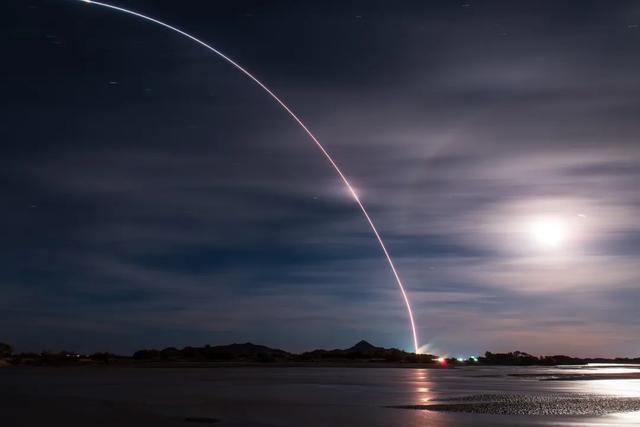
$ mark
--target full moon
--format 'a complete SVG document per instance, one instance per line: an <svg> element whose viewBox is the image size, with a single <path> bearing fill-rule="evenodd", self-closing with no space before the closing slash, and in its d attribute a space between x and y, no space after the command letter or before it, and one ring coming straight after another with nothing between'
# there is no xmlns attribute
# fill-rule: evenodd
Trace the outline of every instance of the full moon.
<svg viewBox="0 0 640 427"><path fill-rule="evenodd" d="M566 241L567 235L567 227L563 222L555 219L542 219L534 222L531 226L531 234L534 240L539 244L546 247L557 248L561 246Z"/></svg>

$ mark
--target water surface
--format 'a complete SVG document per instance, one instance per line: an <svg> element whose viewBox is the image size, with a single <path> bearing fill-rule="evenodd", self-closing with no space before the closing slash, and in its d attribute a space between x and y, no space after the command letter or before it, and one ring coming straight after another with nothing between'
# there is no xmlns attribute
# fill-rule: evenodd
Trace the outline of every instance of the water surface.
<svg viewBox="0 0 640 427"><path fill-rule="evenodd" d="M625 370L640 371L639 367L593 367L543 368L482 367L478 366L449 369L369 368L288 368L279 367L237 368L14 368L0 370L0 408L7 425L24 426L58 425L75 426L187 426L217 420L219 426L326 426L330 425L395 426L623 426L640 424L640 412L588 417L580 416L511 416L457 413L388 408L395 405L426 405L448 399L473 395L514 393L525 394L584 393L625 397L640 397L640 380L541 381L534 377L514 377L509 374L531 374L594 373Z"/></svg>

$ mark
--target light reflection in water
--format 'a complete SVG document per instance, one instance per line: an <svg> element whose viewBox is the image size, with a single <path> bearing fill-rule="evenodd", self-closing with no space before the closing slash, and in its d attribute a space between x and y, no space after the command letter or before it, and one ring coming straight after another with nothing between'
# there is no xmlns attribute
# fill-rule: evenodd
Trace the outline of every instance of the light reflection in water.
<svg viewBox="0 0 640 427"><path fill-rule="evenodd" d="M640 397L640 380L622 379L618 380L593 380L581 381L586 392L597 394L602 394L613 395L623 397Z"/></svg>
<svg viewBox="0 0 640 427"><path fill-rule="evenodd" d="M414 381L417 386L415 389L416 393L416 400L419 404L423 404L432 400L429 387L425 386L429 384L428 374L426 369L418 369L414 371Z"/></svg>
<svg viewBox="0 0 640 427"><path fill-rule="evenodd" d="M616 374L620 371L634 375L640 366L622 366L618 365L600 366L581 366L515 368L505 367L464 367L452 369L408 369L398 373L402 377L401 386L395 388L402 391L402 396L392 402L399 405L429 405L441 403L448 403L446 399L467 396L502 394L536 394L552 396L556 393L566 398L567 393L575 394L576 399L587 398L587 395L606 395L619 397L640 398L640 379L611 379L607 380L591 379L552 381L540 381L541 378L568 375L583 376ZM495 427L533 426L542 427L625 427L633 425L640 426L640 412L611 414L598 416L558 415L538 416L477 414L427 410L399 410L389 415L403 418L402 423L389 425L403 425L409 427L448 427L452 426L477 427L488 425ZM512 373L534 375L530 377L511 376Z"/></svg>
<svg viewBox="0 0 640 427"><path fill-rule="evenodd" d="M574 386L570 389L579 393L586 393L598 395L609 395L626 398L640 398L640 380L632 379L610 379L608 380L584 380L572 382ZM599 421L595 420L579 425L610 426L633 426L640 425L640 412L627 412L607 415ZM626 365L626 366L607 364L590 364L586 367L582 367L576 370L577 373L602 374L636 373L640 370L637 365Z"/></svg>
<svg viewBox="0 0 640 427"><path fill-rule="evenodd" d="M619 422L624 426L635 426L640 425L640 412L628 412L630 413L615 414L610 417Z"/></svg>

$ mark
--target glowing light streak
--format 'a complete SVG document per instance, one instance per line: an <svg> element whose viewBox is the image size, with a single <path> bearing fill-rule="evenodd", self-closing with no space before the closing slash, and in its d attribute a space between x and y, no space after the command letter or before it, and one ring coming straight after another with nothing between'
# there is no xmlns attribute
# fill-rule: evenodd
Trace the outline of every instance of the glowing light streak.
<svg viewBox="0 0 640 427"><path fill-rule="evenodd" d="M92 0L77 0L85 3L99 6L134 16L161 26L173 31L189 39L211 51L226 61L254 82L285 110L313 141L337 173L356 202L371 229L382 250L392 272L405 304L410 322L415 352L419 353L418 339L411 305L407 294L398 272L382 238L369 214L349 181L332 157L316 137L296 114L270 89L257 78L242 66L215 48L188 33L166 23L143 14L124 8Z"/></svg>

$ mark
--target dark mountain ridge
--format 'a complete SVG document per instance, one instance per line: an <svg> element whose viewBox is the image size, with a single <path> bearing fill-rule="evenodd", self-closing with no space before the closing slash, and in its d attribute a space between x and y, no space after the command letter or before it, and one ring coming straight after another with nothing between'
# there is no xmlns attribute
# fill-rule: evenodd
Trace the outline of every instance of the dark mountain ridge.
<svg viewBox="0 0 640 427"><path fill-rule="evenodd" d="M521 366L526 365L546 366L565 365L581 365L595 363L640 364L640 358L579 358L561 355L549 356L536 356L520 351L505 353L486 352L484 356L460 360L453 358L438 358L434 355L409 353L395 348L378 347L363 340L348 348L329 350L321 349L296 354L281 350L251 343L236 343L225 345L188 346L183 348L169 347L161 350L147 349L137 351L131 356L121 356L109 353L97 353L86 355L66 351L58 352L27 353L13 354L11 346L7 344L0 344L0 366L33 365L48 366L90 364L143 364L147 363L178 364L193 364L202 363L238 365L270 363L300 366L331 364L358 365L401 364L411 364L451 366L466 364Z"/></svg>

